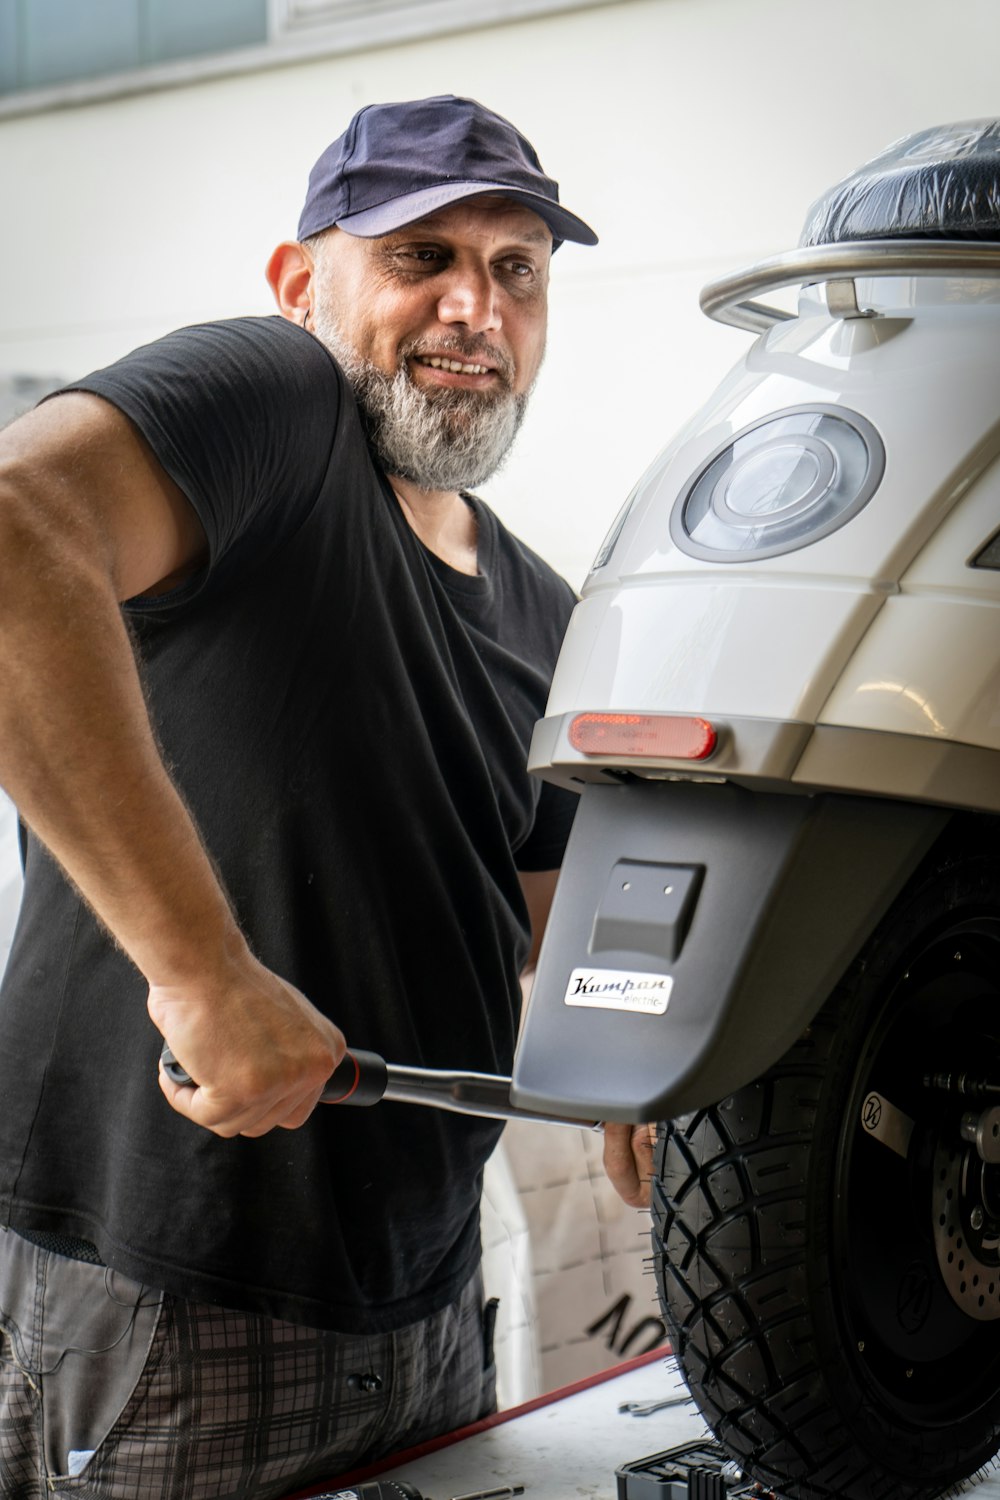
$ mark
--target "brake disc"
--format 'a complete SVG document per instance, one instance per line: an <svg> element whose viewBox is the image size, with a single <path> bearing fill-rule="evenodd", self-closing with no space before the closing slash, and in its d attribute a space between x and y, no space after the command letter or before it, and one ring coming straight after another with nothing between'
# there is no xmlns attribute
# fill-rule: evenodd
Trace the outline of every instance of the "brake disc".
<svg viewBox="0 0 1000 1500"><path fill-rule="evenodd" d="M990 1177L997 1171L983 1162L973 1148L943 1144L937 1146L934 1161L932 1200L933 1233L938 1266L952 1301L967 1315L982 1322L1000 1318L1000 1217L994 1217L996 1191Z"/></svg>

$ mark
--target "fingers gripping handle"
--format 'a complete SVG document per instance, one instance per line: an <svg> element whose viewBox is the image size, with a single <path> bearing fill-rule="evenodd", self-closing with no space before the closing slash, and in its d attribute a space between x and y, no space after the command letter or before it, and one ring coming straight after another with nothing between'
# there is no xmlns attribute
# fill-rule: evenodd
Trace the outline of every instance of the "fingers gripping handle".
<svg viewBox="0 0 1000 1500"><path fill-rule="evenodd" d="M322 1102L367 1106L379 1102L387 1089L388 1073L386 1062L377 1054L359 1049L347 1052L325 1085L321 1097ZM168 1046L164 1045L160 1058L160 1064L169 1079L180 1085L195 1086L195 1082L176 1059Z"/></svg>
<svg viewBox="0 0 1000 1500"><path fill-rule="evenodd" d="M361 1049L347 1052L341 1062L328 1080L321 1095L322 1102L368 1106L379 1102L385 1094L388 1082L388 1069L385 1061L379 1054Z"/></svg>

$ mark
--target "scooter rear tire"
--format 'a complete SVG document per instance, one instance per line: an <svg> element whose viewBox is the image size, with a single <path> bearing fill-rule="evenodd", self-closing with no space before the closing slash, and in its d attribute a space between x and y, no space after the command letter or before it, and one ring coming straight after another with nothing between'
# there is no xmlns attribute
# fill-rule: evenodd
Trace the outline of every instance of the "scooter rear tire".
<svg viewBox="0 0 1000 1500"><path fill-rule="evenodd" d="M900 897L806 1034L766 1074L716 1105L661 1126L653 1187L654 1253L658 1289L673 1348L693 1396L713 1432L749 1475L791 1500L931 1500L986 1465L1000 1446L1000 1167L985 1168L959 1131L962 1117L973 1105L942 1088L940 1074L966 1072L1000 1085L1000 861L995 820L959 821ZM966 1282L959 1298L954 1241L982 1279L986 1314L970 1315ZM864 1127L876 1098L903 1127L904 1148L888 1146ZM977 1201L986 1205L985 1231L963 1251L962 1231ZM954 1225L939 1212L954 1175L957 1193ZM982 1187L978 1198L959 1186L962 1174Z"/></svg>

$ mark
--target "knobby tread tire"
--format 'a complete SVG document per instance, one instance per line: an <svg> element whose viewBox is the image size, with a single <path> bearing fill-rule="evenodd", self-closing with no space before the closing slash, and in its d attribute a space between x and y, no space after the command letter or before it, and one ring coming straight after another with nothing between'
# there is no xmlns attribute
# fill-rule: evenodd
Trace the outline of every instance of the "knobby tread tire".
<svg viewBox="0 0 1000 1500"><path fill-rule="evenodd" d="M945 883L951 891L987 884L1000 911L1000 870L972 872L939 855L935 869L911 886L804 1036L763 1076L721 1103L660 1126L653 1185L653 1251L659 1295L675 1354L697 1404L715 1435L758 1481L793 1500L931 1500L989 1461L1000 1441L997 1404L964 1422L930 1427L906 1412L887 1412L870 1399L837 1317L829 1255L833 1162L849 1087L866 1034L873 997L907 942L925 926Z"/></svg>

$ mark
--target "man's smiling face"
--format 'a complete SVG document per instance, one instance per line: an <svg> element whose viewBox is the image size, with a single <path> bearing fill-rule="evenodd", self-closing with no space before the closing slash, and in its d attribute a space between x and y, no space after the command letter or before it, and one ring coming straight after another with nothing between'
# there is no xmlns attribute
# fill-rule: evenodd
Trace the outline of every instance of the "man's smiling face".
<svg viewBox="0 0 1000 1500"><path fill-rule="evenodd" d="M403 229L377 239L360 239L334 229L317 245L309 325L341 362L356 392L379 458L388 470L430 489L458 489L480 483L499 466L513 441L544 354L551 233L537 214L506 199L478 198L444 208Z"/></svg>

